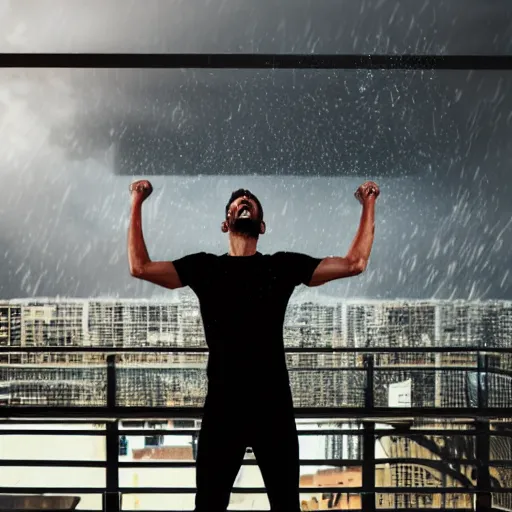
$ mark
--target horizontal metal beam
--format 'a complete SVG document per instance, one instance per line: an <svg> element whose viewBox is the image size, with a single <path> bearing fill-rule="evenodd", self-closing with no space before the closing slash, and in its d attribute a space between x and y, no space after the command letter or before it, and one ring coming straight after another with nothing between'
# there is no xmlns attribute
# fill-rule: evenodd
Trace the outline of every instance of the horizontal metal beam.
<svg viewBox="0 0 512 512"><path fill-rule="evenodd" d="M512 408L491 407L487 408L457 407L412 407L408 408L388 407L380 407L368 408L360 407L326 408L320 407L316 408L295 408L294 413L296 418L305 418L360 419L381 418L383 422L389 422L390 418L464 418L470 419L478 417L487 418L512 418ZM134 418L139 419L200 418L203 410L201 407L117 407L114 408L98 407L8 406L0 408L0 418L55 418L75 418L79 417L91 419L127 419Z"/></svg>
<svg viewBox="0 0 512 512"><path fill-rule="evenodd" d="M474 508L454 508L445 506L443 509L444 511L465 512L474 512ZM430 509L422 508L413 508L407 507L407 512L424 512ZM400 509L394 508L390 509L386 508L378 508L378 512L395 512ZM142 509L137 508L137 512L162 512L162 510ZM504 509L494 506L492 509L493 512L497 512L501 511L508 512L510 511L508 509ZM229 512L247 512L247 509L242 510L240 509L231 509L230 507ZM262 510L256 509L248 509L252 512L269 512L269 509ZM359 509L351 508L352 512L367 512L363 509ZM349 494L354 495L350 492L346 492L338 491L338 495L340 493L345 495ZM80 509L80 512L98 512L97 510L91 511ZM190 511L182 510L175 512L192 512L192 508ZM438 508L433 510L439 510Z"/></svg>
<svg viewBox="0 0 512 512"><path fill-rule="evenodd" d="M348 488L350 493L366 493L370 492L395 494L400 493L407 493L420 494L424 493L431 494L479 494L491 492L496 493L507 493L512 492L512 487L484 489L453 487L376 487L370 490L363 487L334 487L325 486L320 487L300 487L300 493L320 493L339 492L346 493ZM120 487L119 492L126 494L132 493L143 494L158 494L162 493L171 494L181 494L196 493L196 488L190 487L189 489L183 488L176 488L166 487L162 488L152 487ZM255 487L233 487L232 493L241 494L262 494L266 493L265 488Z"/></svg>
<svg viewBox="0 0 512 512"><path fill-rule="evenodd" d="M466 512L473 512L474 509L470 508L459 508L443 507L443 511ZM412 508L408 507L406 512L425 512L426 508ZM136 512L162 512L162 510L142 509L138 508ZM391 509L383 508L378 508L378 512L395 512L398 510L395 508ZM262 510L250 508L250 512L269 512L269 509ZM242 510L238 509L231 509L230 507L229 512L247 512L247 509ZM362 509L355 509L351 508L352 512L366 512ZM80 512L98 512L97 510L91 511L80 509ZM338 493L347 494L353 494L350 492L346 492L338 491ZM492 510L494 511L505 510L494 507ZM178 511L181 512L188 512L186 511ZM189 511L192 512L192 509Z"/></svg>
<svg viewBox="0 0 512 512"><path fill-rule="evenodd" d="M162 467L166 468L179 467L195 467L195 462L191 460L180 460L178 461L135 461L119 462L119 468L157 468ZM301 466L329 466L338 467L342 466L353 467L358 467L363 465L364 460L358 459L300 459ZM391 465L398 464L404 464L427 465L433 462L440 462L439 459L429 459L409 457L397 457L395 458L380 458L375 459L375 465L380 465L387 464ZM455 464L471 466L476 465L481 461L469 458L465 459L452 457L450 458L443 458L442 462L449 464ZM489 462L490 467L497 466L504 468L512 467L512 460L493 460ZM248 459L243 461L242 465L258 465L257 459ZM66 461L60 461L60 464L51 464L57 466L65 465ZM276 455L276 463L279 463L279 455ZM0 467L4 464L0 459ZM45 461L37 461L38 463Z"/></svg>
<svg viewBox="0 0 512 512"><path fill-rule="evenodd" d="M12 487L6 486L0 486L0 494L50 494L48 493L57 494L102 494L106 491L104 487L37 487L16 486Z"/></svg>
<svg viewBox="0 0 512 512"><path fill-rule="evenodd" d="M0 467L61 467L84 468L93 468L106 469L107 461L68 460L0 459ZM176 460L142 461L120 461L118 465L120 469L143 468L194 468L197 463L193 460ZM300 466L361 467L365 461L352 459L300 459ZM410 457L375 459L375 466L382 465L408 464L413 465L429 465L433 462L441 462L437 459L426 459ZM471 466L477 465L479 461L475 459L445 458L443 463ZM494 460L489 462L490 467L512 468L512 460ZM242 462L242 466L255 466L259 463L254 459L247 459ZM279 461L278 455L275 462Z"/></svg>
<svg viewBox="0 0 512 512"><path fill-rule="evenodd" d="M84 468L96 468L105 469L107 464L105 460L101 461L93 460L95 461L85 460L59 460L55 459L49 460L40 459L36 460L32 459L0 459L0 467L61 467Z"/></svg>
<svg viewBox="0 0 512 512"><path fill-rule="evenodd" d="M410 437L430 435L431 436L443 436L447 437L460 436L470 436L489 435L488 431L479 431L473 428L465 430L459 429L431 429L427 428L419 430L407 428L408 430L396 428L389 429L375 429L375 435L378 437L386 437L390 436L401 437ZM66 429L60 430L34 429L0 429L0 436L26 436L30 435L45 436L84 436L104 437L106 434L106 430L90 430L92 429L70 430ZM149 429L120 429L119 435L128 436L146 436L155 435L178 436L189 436L198 435L200 429ZM325 429L304 430L298 430L298 436L319 436L336 435L363 436L364 432L362 429ZM491 436L498 437L512 437L512 430L508 431L491 431Z"/></svg>
<svg viewBox="0 0 512 512"><path fill-rule="evenodd" d="M45 436L87 436L102 437L106 436L106 430L92 430L88 429L80 430L57 430L35 429L5 429L7 430L0 429L0 436L26 436L30 435Z"/></svg>
<svg viewBox="0 0 512 512"><path fill-rule="evenodd" d="M0 68L97 68L165 69L186 68L247 69L390 69L401 70L428 69L451 70L512 70L512 55L422 55L398 54L376 55L351 54L347 55L335 54L326 55L322 54L243 54L239 53L223 54L147 54L109 53L105 54L91 53L20 53L16 54L2 53L0 57Z"/></svg>
<svg viewBox="0 0 512 512"><path fill-rule="evenodd" d="M80 417L59 419L54 416L49 417L23 418L16 419L0 417L0 425L22 425L35 424L54 425L56 424L60 426L65 425L82 425L90 423L89 419ZM111 421L117 421L117 419L107 419L99 420L96 423L104 426ZM100 430L98 435L104 435L105 430ZM81 430L73 432L86 432L86 429ZM3 407L1 407L0 410L1 411ZM90 435L96 435L95 433Z"/></svg>
<svg viewBox="0 0 512 512"><path fill-rule="evenodd" d="M445 507L442 509L446 511L463 512L473 512L474 509L464 508L455 508ZM162 512L162 509L155 510L151 509L137 508L137 512ZM425 512L426 508L407 508L407 512ZM395 508L391 509L379 508L378 511L381 512L397 512ZM99 512L99 509L84 509L80 508L79 511L82 512ZM247 512L247 509L242 510L238 509L231 509L230 507L229 512ZM254 509L250 509L250 512L269 512L268 509L264 510ZM506 511L506 509L501 509L498 507L493 507L492 511ZM60 512L62 511L51 509L45 509L45 512ZM354 512L365 512L361 509L350 509ZM174 512L192 512L192 508L189 511L185 510L177 510Z"/></svg>
<svg viewBox="0 0 512 512"><path fill-rule="evenodd" d="M177 461L140 461L119 462L119 468L129 469L134 468L191 468L196 466L196 462L191 460L181 460ZM301 466L345 466L356 467L361 465L362 461L343 459L327 460L329 459L311 459L307 460L299 460ZM243 466L257 466L259 462L255 459L244 459L241 464ZM276 463L280 462L278 454L276 457ZM0 461L0 466L2 465L2 461Z"/></svg>
<svg viewBox="0 0 512 512"><path fill-rule="evenodd" d="M484 489L452 487L376 487L372 490L361 487L333 487L300 487L300 493L341 493L346 494L348 489L349 494L372 493L401 494L468 494L475 495L488 493L505 494L512 492L512 487ZM105 488L101 487L9 487L0 486L0 494L103 494ZM182 487L178 488L168 487L120 487L119 492L123 494L191 494L196 493L196 487ZM265 494L267 489L258 487L234 487L231 493L242 494Z"/></svg>
<svg viewBox="0 0 512 512"><path fill-rule="evenodd" d="M374 431L376 436L383 437L391 436L406 437L422 436L426 435L439 436L462 436L489 435L489 431L474 425L470 422L470 428L465 429L415 428L412 429L408 426L401 428L376 428ZM197 435L201 429L124 429L120 428L119 435L132 436L153 435L157 434L164 435ZM298 436L314 436L337 435L363 436L365 430L352 428L342 429L332 429L323 428L319 429L298 429ZM491 436L512 437L512 430L507 431L491 431ZM39 430L34 433L44 432L43 430ZM11 432L20 432L13 429ZM0 435L4 433L0 429Z"/></svg>
<svg viewBox="0 0 512 512"><path fill-rule="evenodd" d="M394 347L384 346L382 347L332 347L298 348L286 347L284 352L290 354L319 353L378 354L389 353L393 354L408 353L426 354L430 353L448 353L505 354L512 353L512 347L483 347L453 346L431 347L425 346L417 347ZM73 346L69 347L57 346L53 347L1 346L0 353L97 353L119 354L132 353L202 353L206 354L210 351L205 347L108 347L104 346L92 347Z"/></svg>
<svg viewBox="0 0 512 512"><path fill-rule="evenodd" d="M178 461L139 461L119 462L119 468L124 468L126 469L135 468L192 468L196 466L196 462L191 460L180 460ZM361 467L362 461L350 459L313 459L305 460L303 459L299 461L301 466L332 466L336 467L340 466ZM259 462L255 459L243 459L241 466L257 466ZM276 463L279 463L280 456L276 454ZM0 468L3 462L0 459Z"/></svg>
<svg viewBox="0 0 512 512"><path fill-rule="evenodd" d="M62 467L85 468L100 468L105 469L107 464L106 460L93 460L95 461L86 460L30 459L0 459L0 467ZM159 461L133 460L131 461L120 461L118 464L119 468L194 468L197 463L193 460L165 460ZM302 466L317 466L321 465L334 466L347 466L356 467L362 464L362 460L346 459L304 459L299 461ZM259 465L256 459L247 459L242 461L242 465ZM380 464L390 463L391 464L396 463L394 459L388 459L377 462ZM463 461L455 458L452 462L471 464L472 461ZM407 459L407 461L412 463L421 464L420 459ZM276 461L280 459L277 455Z"/></svg>
<svg viewBox="0 0 512 512"><path fill-rule="evenodd" d="M84 425L90 423L90 418L80 416L72 418L60 418L54 415L50 412L42 417L14 418L11 417L5 418L0 417L0 425L41 425L58 424L59 426L68 425ZM417 433L421 434L421 427L413 427L411 418L401 418L397 419L392 417L360 418L356 419L352 422L359 424L370 421L392 425L393 430L386 430L386 432L400 433L400 435L405 435L410 432L412 434ZM464 425L472 430L447 429L456 435L456 432L464 433L465 432L478 433L478 426L476 429L474 423L478 418L474 416L470 418L464 418L450 419L450 423L460 425ZM104 418L95 418L95 424L104 426L110 422L115 421L144 421L148 418L118 418L106 417ZM503 422L498 419L495 421L496 431L496 435L508 435L512 433L512 424ZM321 423L331 422L332 418L319 418L309 417L310 420ZM86 428L74 431L77 432L87 432ZM99 430L99 435L103 435L106 430ZM176 430L181 432L187 430L179 428ZM121 433L130 430L124 428ZM6 408L1 406L0 412ZM341 420L333 418L337 423ZM154 432L156 429L148 429ZM180 419L178 416L173 419ZM342 421L348 418L341 418ZM324 430L328 433L328 428Z"/></svg>

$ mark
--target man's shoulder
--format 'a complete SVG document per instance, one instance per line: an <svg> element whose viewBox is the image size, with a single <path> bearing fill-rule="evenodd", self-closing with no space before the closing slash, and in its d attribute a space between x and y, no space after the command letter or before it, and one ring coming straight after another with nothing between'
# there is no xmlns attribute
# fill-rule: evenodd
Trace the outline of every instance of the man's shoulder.
<svg viewBox="0 0 512 512"><path fill-rule="evenodd" d="M268 260L273 266L277 266L280 268L285 268L289 265L293 265L293 252L281 250L267 255Z"/></svg>
<svg viewBox="0 0 512 512"><path fill-rule="evenodd" d="M290 251L279 251L271 255L272 260L282 265L292 267L305 265L309 266L311 262L312 263L317 263L322 259L314 257L302 252Z"/></svg>

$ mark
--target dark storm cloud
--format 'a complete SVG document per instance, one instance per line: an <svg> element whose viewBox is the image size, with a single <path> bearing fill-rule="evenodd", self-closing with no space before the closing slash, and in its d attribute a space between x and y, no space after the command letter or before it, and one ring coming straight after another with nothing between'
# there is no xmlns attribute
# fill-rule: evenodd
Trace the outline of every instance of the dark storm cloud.
<svg viewBox="0 0 512 512"><path fill-rule="evenodd" d="M129 278L126 259L127 187L133 177L118 174L150 175L159 173L237 175L217 177L154 176L155 192L143 211L148 249L154 259L174 258L192 251L224 252L226 241L219 229L224 204L233 188L250 187L262 199L270 230L261 241L263 252L290 249L321 256L345 253L355 232L360 209L352 194L362 179L378 177L383 190L378 209L376 241L368 273L355 279L328 285L321 290L342 297L412 297L511 298L508 248L512 241L510 187L512 100L512 72L429 72L155 71L5 70L0 73L0 134L5 148L0 157L0 171L9 191L0 205L0 293L3 298L37 295L148 297L165 291ZM512 6L506 1L408 2L385 1L245 2L152 2L110 2L66 3L53 0L46 2L0 2L0 51L270 52L363 53L511 53ZM300 172L308 177L285 176Z"/></svg>
<svg viewBox="0 0 512 512"><path fill-rule="evenodd" d="M418 172L426 166L444 166L453 154L462 139L467 142L471 125L467 119L482 94L479 77L466 82L466 73L416 73L369 71L324 72L156 71L86 73L72 73L73 85L82 103L72 124L55 128L52 140L63 144L74 158L86 157L115 143L116 171L121 174L213 174L328 175L343 174L400 175ZM281 2L221 1L201 2L189 0L182 2L153 2L151 10L142 2L99 2L76 4L52 1L23 4L12 2L4 17L5 50L44 51L192 52L415 53L509 53L512 49L512 7L506 0L487 2L476 0L416 3L378 0L361 2L322 0L311 2L292 0Z"/></svg>

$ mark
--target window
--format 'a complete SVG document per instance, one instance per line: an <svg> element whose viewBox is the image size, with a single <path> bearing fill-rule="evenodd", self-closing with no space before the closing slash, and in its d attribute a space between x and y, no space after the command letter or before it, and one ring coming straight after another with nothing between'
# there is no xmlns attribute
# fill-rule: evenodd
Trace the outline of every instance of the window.
<svg viewBox="0 0 512 512"><path fill-rule="evenodd" d="M162 446L164 441L164 436L162 435L155 435L153 436L146 436L145 439L145 444L144 442L145 447L155 447Z"/></svg>
<svg viewBox="0 0 512 512"><path fill-rule="evenodd" d="M128 453L128 441L126 436L122 435L119 439L119 455L122 456L126 456Z"/></svg>
<svg viewBox="0 0 512 512"><path fill-rule="evenodd" d="M134 421L126 420L128 421L123 421L122 424L123 428L132 429L142 429L146 426L144 421Z"/></svg>
<svg viewBox="0 0 512 512"><path fill-rule="evenodd" d="M174 428L179 429L179 428L186 429L193 429L195 426L195 420L174 420L173 422Z"/></svg>

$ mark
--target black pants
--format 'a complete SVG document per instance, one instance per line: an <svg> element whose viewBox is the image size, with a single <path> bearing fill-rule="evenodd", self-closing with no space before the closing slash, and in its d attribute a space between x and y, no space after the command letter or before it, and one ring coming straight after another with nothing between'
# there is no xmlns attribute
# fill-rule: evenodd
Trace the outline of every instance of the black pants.
<svg viewBox="0 0 512 512"><path fill-rule="evenodd" d="M209 393L205 403L201 428L198 441L198 448L196 464L196 480L197 492L195 502L197 512L225 512L228 506L233 485L243 460L247 446L252 448L263 478L272 512L300 512L299 481L300 477L299 446L291 396L270 400L253 400L249 403L228 402Z"/></svg>

